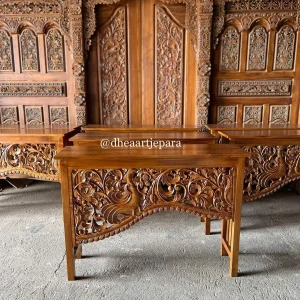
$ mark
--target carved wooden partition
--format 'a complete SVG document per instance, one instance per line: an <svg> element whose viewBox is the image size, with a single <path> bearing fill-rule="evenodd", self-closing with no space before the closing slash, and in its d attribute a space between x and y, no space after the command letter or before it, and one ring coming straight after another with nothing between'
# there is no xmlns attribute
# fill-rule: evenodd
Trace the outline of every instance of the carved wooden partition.
<svg viewBox="0 0 300 300"><path fill-rule="evenodd" d="M217 1L216 11L220 13L215 15L216 19L215 40L218 44L214 54L211 115L209 121L213 123L236 124L286 124L299 122L300 67L298 27L298 0L287 1L283 0L240 0L226 3L225 10L223 9L224 1ZM220 35L218 34L224 20L225 25Z"/></svg>
<svg viewBox="0 0 300 300"><path fill-rule="evenodd" d="M0 5L0 124L18 124L22 127L29 124L60 125L70 123L79 125L85 123L85 87L83 69L83 44L82 31L81 0L50 0L46 1L38 0L21 1L17 0L1 0Z"/></svg>
<svg viewBox="0 0 300 300"><path fill-rule="evenodd" d="M96 0L85 2L85 42L88 53L88 88L89 122L110 125L116 124L201 125L206 124L208 115L212 10L212 0L199 1L195 0L117 0L105 1Z"/></svg>

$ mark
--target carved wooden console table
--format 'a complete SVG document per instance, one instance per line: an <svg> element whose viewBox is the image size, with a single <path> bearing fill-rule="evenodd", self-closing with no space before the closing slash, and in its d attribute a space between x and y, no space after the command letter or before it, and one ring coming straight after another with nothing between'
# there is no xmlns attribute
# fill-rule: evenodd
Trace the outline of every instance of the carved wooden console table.
<svg viewBox="0 0 300 300"><path fill-rule="evenodd" d="M0 178L12 177L16 178L24 176L37 179L55 181L59 181L59 171L57 163L54 159L55 155L65 146L70 145L69 138L80 131L80 127L75 128L66 126L59 126L44 128L41 126L32 126L21 128L17 126L8 126L2 125L0 128L0 149L1 153L0 170Z"/></svg>
<svg viewBox="0 0 300 300"><path fill-rule="evenodd" d="M221 255L230 255L230 276L238 276L238 259L243 177L244 172L245 156L250 155L235 145L211 145L185 145L179 149L148 150L142 149L113 149L105 150L95 146L81 146L65 147L56 157L59 162L61 172L63 207L68 275L69 280L75 280L75 257L80 259L82 251L82 244L100 240L118 233L126 229L144 217L160 211L167 210L185 211L201 216L215 217L222 219L221 248Z"/></svg>

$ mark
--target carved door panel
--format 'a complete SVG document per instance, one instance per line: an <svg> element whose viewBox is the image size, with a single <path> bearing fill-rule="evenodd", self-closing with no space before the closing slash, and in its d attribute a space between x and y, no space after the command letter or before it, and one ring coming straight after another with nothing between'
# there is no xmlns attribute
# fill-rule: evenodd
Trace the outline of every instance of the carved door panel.
<svg viewBox="0 0 300 300"><path fill-rule="evenodd" d="M299 46L297 26L297 1L285 1L281 0L271 1L262 0L252 1L243 1L226 4L225 26L220 36L219 41L214 57L212 100L210 122L216 123L239 124L282 124L298 122L300 82L299 54L296 50Z"/></svg>
<svg viewBox="0 0 300 300"><path fill-rule="evenodd" d="M196 83L197 69L196 52L190 40L190 33L185 29L186 11L186 4L164 4L160 1L150 0L122 0L116 4L96 6L97 29L92 39L88 60L88 81L89 119L90 123L115 124L125 124L196 125Z"/></svg>

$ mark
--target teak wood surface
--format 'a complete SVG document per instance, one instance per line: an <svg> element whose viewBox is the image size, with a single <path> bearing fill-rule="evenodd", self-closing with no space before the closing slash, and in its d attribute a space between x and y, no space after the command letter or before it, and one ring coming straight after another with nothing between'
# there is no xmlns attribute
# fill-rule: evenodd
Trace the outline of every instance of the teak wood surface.
<svg viewBox="0 0 300 300"><path fill-rule="evenodd" d="M14 177L15 178L26 176L31 178L43 180L59 181L59 171L57 163L54 159L55 155L64 147L70 145L69 138L80 131L80 127L68 126L65 125L52 127L48 125L45 129L43 126L27 126L21 127L0 125L0 139L1 145L0 149L1 153L0 174L0 178Z"/></svg>
<svg viewBox="0 0 300 300"><path fill-rule="evenodd" d="M66 147L55 157L59 162L61 173L63 208L68 276L69 280L75 280L75 258L80 258L82 253L82 244L103 239L118 233L129 227L147 215L164 210L186 211L203 217L216 217L222 219L223 228L221 236L221 255L230 255L230 276L238 276L238 258L243 178L245 158L250 155L235 145L225 145L207 144L205 145L184 145L179 149L165 149L160 150L130 149L125 148L104 150L96 146L78 146Z"/></svg>
<svg viewBox="0 0 300 300"><path fill-rule="evenodd" d="M170 141L179 142L182 144L207 144L216 143L217 139L218 138L208 133L200 132L167 132L163 131L161 132L155 132L151 133L141 132L128 133L120 132L117 133L113 132L100 132L102 133L95 132L91 132L81 133L77 134L70 139L75 146L88 145L100 145L100 141L109 139L111 141L115 139L122 141L143 141L147 140L158 141Z"/></svg>

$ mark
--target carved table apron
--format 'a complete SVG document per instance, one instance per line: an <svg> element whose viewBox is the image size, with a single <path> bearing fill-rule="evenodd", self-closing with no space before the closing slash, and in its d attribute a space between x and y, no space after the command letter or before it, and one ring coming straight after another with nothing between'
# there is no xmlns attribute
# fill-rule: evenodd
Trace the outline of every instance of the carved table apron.
<svg viewBox="0 0 300 300"><path fill-rule="evenodd" d="M235 145L223 145L209 144L207 145L184 145L179 149L148 150L142 149L113 149L105 150L95 146L76 146L64 148L56 157L59 161L61 172L63 207L68 275L69 280L75 280L75 258L81 258L82 244L103 239L123 231L144 217L160 211L167 210L186 211L196 215L212 217L222 219L221 248L221 255L230 255L230 276L238 276L238 259L243 177L245 158L248 154Z"/></svg>
<svg viewBox="0 0 300 300"><path fill-rule="evenodd" d="M69 138L78 132L79 132L79 128L61 126L57 126L49 128L45 128L42 126L31 126L23 128L16 126L12 127L0 126L0 153L1 157L0 166L0 178L14 177L15 178L27 176L28 177L42 180L59 181L59 171L57 163L54 159L55 155L65 146L69 145Z"/></svg>

